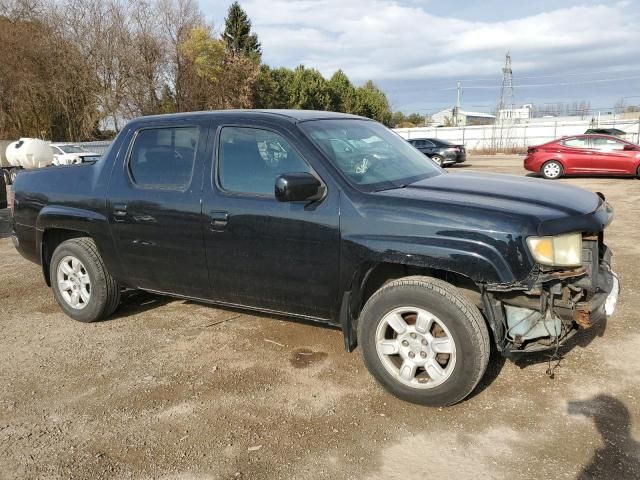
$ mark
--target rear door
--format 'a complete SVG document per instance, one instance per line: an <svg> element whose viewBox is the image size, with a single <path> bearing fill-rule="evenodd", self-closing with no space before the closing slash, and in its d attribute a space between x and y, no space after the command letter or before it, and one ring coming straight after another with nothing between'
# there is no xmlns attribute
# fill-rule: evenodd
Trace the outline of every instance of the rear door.
<svg viewBox="0 0 640 480"><path fill-rule="evenodd" d="M430 156L431 156L437 153L438 147L435 143L430 140L425 140L423 141L424 143L423 152Z"/></svg>
<svg viewBox="0 0 640 480"><path fill-rule="evenodd" d="M207 147L208 121L147 125L134 132L127 151L114 168L107 195L111 229L127 280L133 287L189 296L204 296L208 290L208 276L202 230L201 199L203 160Z"/></svg>
<svg viewBox="0 0 640 480"><path fill-rule="evenodd" d="M579 136L566 138L561 141L562 149L561 153L564 166L565 173L588 173L592 171L593 167L593 159L594 151L591 144L590 138L585 136Z"/></svg>
<svg viewBox="0 0 640 480"><path fill-rule="evenodd" d="M593 146L595 151L593 159L593 168L594 172L621 174L635 174L635 167L637 163L636 156L638 152L633 150L624 150L626 142L610 137L592 137Z"/></svg>
<svg viewBox="0 0 640 480"><path fill-rule="evenodd" d="M340 243L339 226L339 191L317 168L318 157L305 148L305 143L289 128L281 127L274 129L263 124L244 120L236 124L219 125L216 135L215 160L205 182L204 211L208 217L205 239L213 299L221 302L313 317L326 320L337 316ZM312 204L280 202L274 196L275 179L280 173L310 172L326 184L327 189L325 198Z"/></svg>

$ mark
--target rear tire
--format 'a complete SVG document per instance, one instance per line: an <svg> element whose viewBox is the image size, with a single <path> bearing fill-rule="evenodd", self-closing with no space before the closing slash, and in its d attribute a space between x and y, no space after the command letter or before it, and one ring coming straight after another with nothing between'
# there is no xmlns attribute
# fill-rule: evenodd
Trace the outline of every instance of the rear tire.
<svg viewBox="0 0 640 480"><path fill-rule="evenodd" d="M562 177L563 173L563 167L559 162L555 160L551 160L544 163L540 169L540 173L543 177L547 179L554 180Z"/></svg>
<svg viewBox="0 0 640 480"><path fill-rule="evenodd" d="M443 167L443 157L442 157L439 155L433 155L435 156L431 157L431 160L439 166Z"/></svg>
<svg viewBox="0 0 640 480"><path fill-rule="evenodd" d="M93 240L85 237L68 240L60 244L53 253L50 266L50 276L53 293L58 304L67 315L75 320L83 322L92 322L104 319L114 312L120 302L120 286L114 278L108 272Z"/></svg>
<svg viewBox="0 0 640 480"><path fill-rule="evenodd" d="M489 334L483 318L478 309L457 289L449 283L433 278L421 276L413 276L391 281L373 294L365 305L358 322L358 342L361 346L364 363L369 371L384 388L401 399L417 404L433 406L448 406L461 401L473 391L483 376L489 360L490 350Z"/></svg>

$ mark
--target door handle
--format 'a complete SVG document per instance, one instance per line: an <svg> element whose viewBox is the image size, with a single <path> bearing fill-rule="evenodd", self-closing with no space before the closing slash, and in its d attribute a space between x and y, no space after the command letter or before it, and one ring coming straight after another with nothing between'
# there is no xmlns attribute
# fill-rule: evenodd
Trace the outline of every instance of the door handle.
<svg viewBox="0 0 640 480"><path fill-rule="evenodd" d="M217 231L224 230L228 222L229 216L227 212L216 211L210 213L210 222L209 229Z"/></svg>
<svg viewBox="0 0 640 480"><path fill-rule="evenodd" d="M125 204L114 204L113 207L113 214L116 220L116 221L121 220L125 219L124 218L127 214L127 205Z"/></svg>

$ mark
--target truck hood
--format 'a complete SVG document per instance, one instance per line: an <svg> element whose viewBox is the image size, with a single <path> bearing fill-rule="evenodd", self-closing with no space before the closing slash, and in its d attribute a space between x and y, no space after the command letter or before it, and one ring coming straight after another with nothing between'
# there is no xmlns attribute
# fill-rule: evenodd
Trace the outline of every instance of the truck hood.
<svg viewBox="0 0 640 480"><path fill-rule="evenodd" d="M552 181L511 175L475 173L441 174L403 187L378 193L392 197L420 200L434 204L446 205L450 209L454 207L474 207L528 218L538 225L538 233L548 235L571 231L600 231L612 220L613 214L611 207L596 194L580 188Z"/></svg>

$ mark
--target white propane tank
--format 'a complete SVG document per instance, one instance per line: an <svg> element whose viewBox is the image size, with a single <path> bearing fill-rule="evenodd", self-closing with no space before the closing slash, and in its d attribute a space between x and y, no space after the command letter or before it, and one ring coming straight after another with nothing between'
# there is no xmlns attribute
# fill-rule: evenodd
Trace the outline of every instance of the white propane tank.
<svg viewBox="0 0 640 480"><path fill-rule="evenodd" d="M21 166L26 169L31 169L44 167L50 165L53 161L53 153L48 142L39 139L27 138L21 138L21 139L8 145L6 151L6 157L8 162L13 166Z"/></svg>

